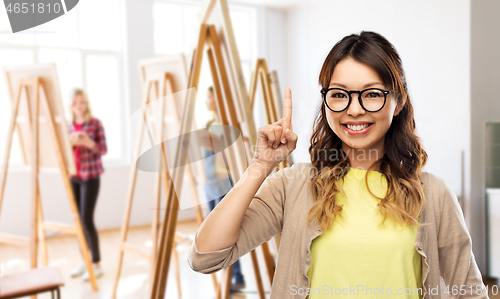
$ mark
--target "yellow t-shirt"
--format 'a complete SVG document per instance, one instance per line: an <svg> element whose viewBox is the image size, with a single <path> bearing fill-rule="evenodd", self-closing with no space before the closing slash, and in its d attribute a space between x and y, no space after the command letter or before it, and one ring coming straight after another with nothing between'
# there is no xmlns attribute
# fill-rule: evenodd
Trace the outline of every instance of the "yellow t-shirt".
<svg viewBox="0 0 500 299"><path fill-rule="evenodd" d="M336 195L336 203L343 205L342 215L344 219L337 218L332 227L313 240L311 246L311 266L307 272L310 282L309 299L328 298L335 296L342 298L403 298L420 299L423 293L421 269L421 257L414 247L417 232L417 228L404 228L399 224L395 227L395 222L389 217L385 222L385 227L376 228L383 218L377 206L380 200L372 196L367 189L364 176L368 171L351 167L347 175L339 181L347 195L347 199L341 192ZM382 173L375 171L369 171L368 182L371 191L379 197L383 197L387 189L387 179Z"/></svg>

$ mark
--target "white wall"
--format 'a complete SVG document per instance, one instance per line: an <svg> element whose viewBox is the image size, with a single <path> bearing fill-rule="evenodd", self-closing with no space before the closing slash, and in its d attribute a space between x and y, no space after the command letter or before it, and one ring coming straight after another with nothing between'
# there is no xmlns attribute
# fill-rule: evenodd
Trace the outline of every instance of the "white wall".
<svg viewBox="0 0 500 299"><path fill-rule="evenodd" d="M498 55L498 49L500 45L500 40L498 33L500 22L497 15L500 10L500 2L493 0L484 0L480 1L473 1L471 5L471 109L471 188L471 197L474 203L471 207L471 213L476 221L472 221L472 228L475 238L473 238L474 246L484 244L487 238L485 228L485 192L484 141L484 123L488 121L500 122L500 100L497 94L500 80L500 59ZM486 263L486 258L482 258L481 262ZM481 257L485 255L486 247L481 255ZM500 248L493 249L498 252Z"/></svg>
<svg viewBox="0 0 500 299"><path fill-rule="evenodd" d="M258 44L264 47L263 51L259 53L259 57L265 57L268 65L269 71L276 70L279 78L281 92L284 93L284 82L286 77L285 74L287 62L285 53L287 52L285 41L285 34L286 30L285 21L286 11L270 8L266 8L264 14L266 21L264 28L259 31L261 37Z"/></svg>

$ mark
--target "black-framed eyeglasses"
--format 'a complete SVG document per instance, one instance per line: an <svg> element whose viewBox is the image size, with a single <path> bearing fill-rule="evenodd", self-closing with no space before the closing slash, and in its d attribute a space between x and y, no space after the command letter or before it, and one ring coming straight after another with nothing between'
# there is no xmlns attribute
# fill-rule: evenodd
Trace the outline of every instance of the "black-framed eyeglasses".
<svg viewBox="0 0 500 299"><path fill-rule="evenodd" d="M351 94L356 93L358 94L358 99L363 109L368 112L376 112L380 110L385 106L387 95L395 90L385 90L378 88L371 88L360 91L355 91L357 90L350 91L340 88L330 88L328 89L323 89L320 91L323 97L323 99L326 105L331 111L338 112L342 112L350 106L352 99Z"/></svg>

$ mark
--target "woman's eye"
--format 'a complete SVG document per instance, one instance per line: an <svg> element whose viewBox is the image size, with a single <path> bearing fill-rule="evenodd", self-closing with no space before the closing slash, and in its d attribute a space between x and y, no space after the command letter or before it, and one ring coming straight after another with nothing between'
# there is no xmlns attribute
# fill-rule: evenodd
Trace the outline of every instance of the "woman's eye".
<svg viewBox="0 0 500 299"><path fill-rule="evenodd" d="M333 98L345 98L346 96L344 94L340 93L335 93L330 96Z"/></svg>
<svg viewBox="0 0 500 299"><path fill-rule="evenodd" d="M377 98L383 96L379 93L375 92L370 92L372 93L368 93L367 96L369 98Z"/></svg>

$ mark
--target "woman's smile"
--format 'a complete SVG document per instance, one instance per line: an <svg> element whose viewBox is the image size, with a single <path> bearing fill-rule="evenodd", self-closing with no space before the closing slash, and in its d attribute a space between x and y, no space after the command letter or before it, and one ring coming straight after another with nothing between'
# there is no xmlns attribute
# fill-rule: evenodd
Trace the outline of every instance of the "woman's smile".
<svg viewBox="0 0 500 299"><path fill-rule="evenodd" d="M370 130L374 125L374 123L371 123L367 122L365 123L357 124L345 123L341 125L344 127L344 131L349 135L358 135L365 134L370 131Z"/></svg>

